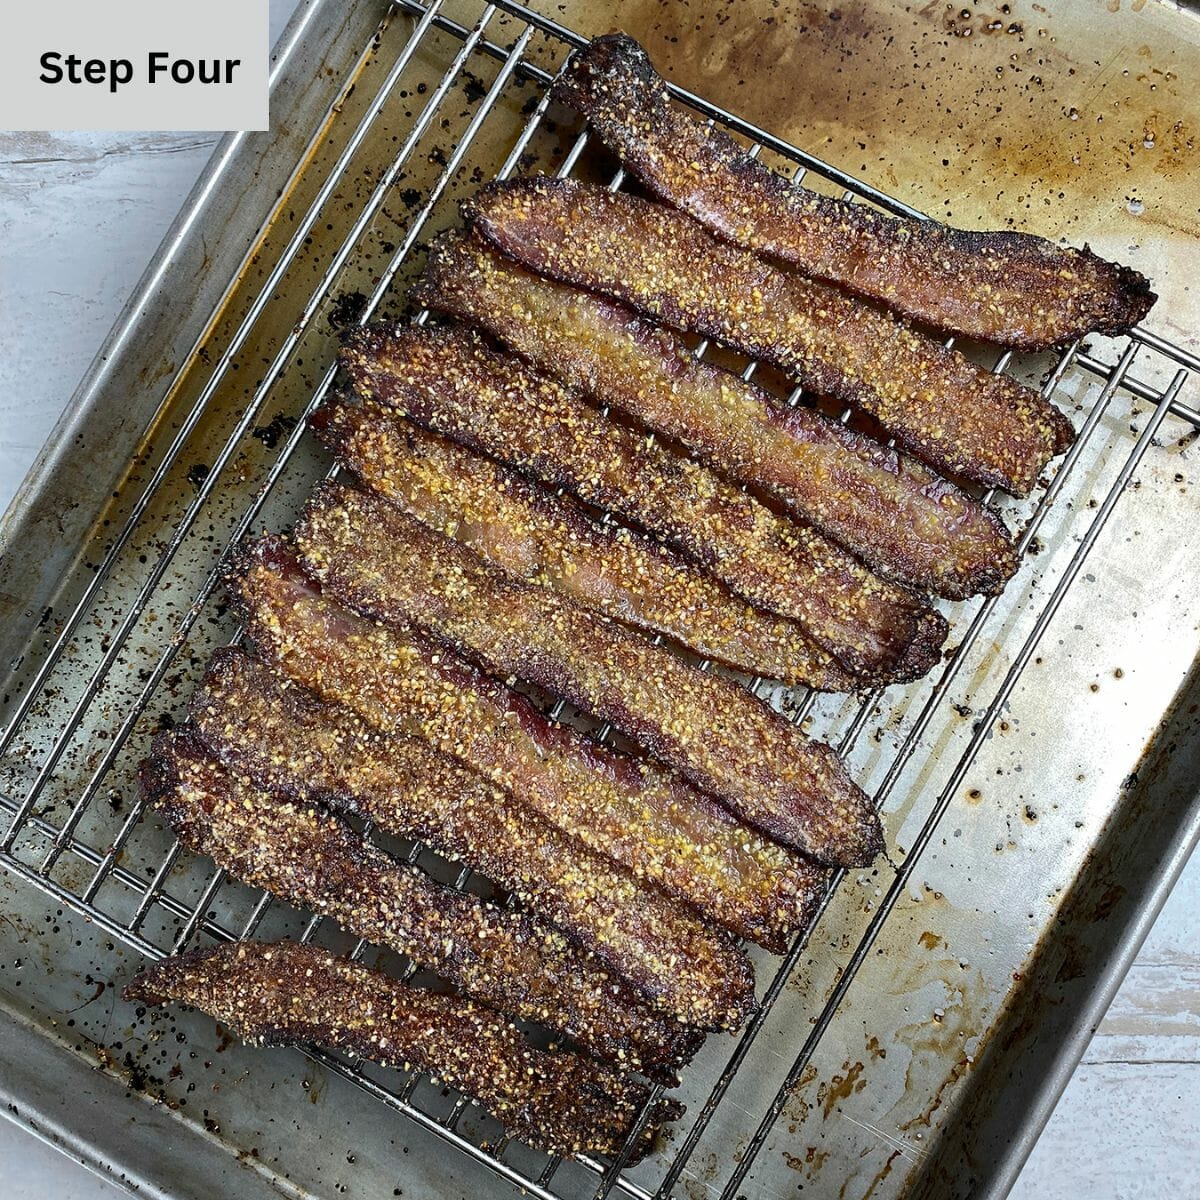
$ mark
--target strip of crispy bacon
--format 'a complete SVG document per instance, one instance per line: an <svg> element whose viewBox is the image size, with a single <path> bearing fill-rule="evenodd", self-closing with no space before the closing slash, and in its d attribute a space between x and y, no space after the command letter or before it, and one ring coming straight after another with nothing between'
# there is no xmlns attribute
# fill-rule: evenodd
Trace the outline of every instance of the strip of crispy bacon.
<svg viewBox="0 0 1200 1200"><path fill-rule="evenodd" d="M934 467L1019 494L1027 494L1050 459L1070 445L1074 432L1067 418L1039 394L1006 375L991 373L892 317L824 285L778 269L751 252L720 242L684 213L654 202L565 179L535 178L487 184L465 207L476 228L504 253L542 274L604 293L679 328L712 337L777 368L803 386L861 408L876 418L898 443Z"/></svg>
<svg viewBox="0 0 1200 1200"><path fill-rule="evenodd" d="M423 303L481 325L546 372L687 445L717 470L772 494L800 518L850 550L880 574L952 599L1001 589L1018 562L1005 527L994 514L920 462L805 407L786 409L751 382L696 358L677 337L612 300L538 276L500 255L478 237L457 235L443 238L431 255L423 288Z"/></svg>
<svg viewBox="0 0 1200 1200"><path fill-rule="evenodd" d="M936 658L947 631L943 619L905 589L879 579L839 547L813 531L777 515L700 464L670 452L603 416L575 393L525 365L517 356L492 353L471 331L376 327L349 337L341 355L359 393L402 411L415 421L537 477L552 487L561 486L660 535L751 603L793 619L849 669L875 679L907 679L922 675Z"/></svg>
<svg viewBox="0 0 1200 1200"><path fill-rule="evenodd" d="M346 710L328 704L238 652L218 652L191 703L192 720L206 749L225 764L249 775L262 787L363 815L391 834L428 843L436 852L463 862L518 895L528 909L563 930L571 940L630 981L659 1007L687 1021L701 996L707 1010L727 999L713 996L714 975L727 968L737 977L740 957L724 934L715 934L685 907L563 834L522 803L418 739L380 735Z"/></svg>
<svg viewBox="0 0 1200 1200"><path fill-rule="evenodd" d="M431 531L380 497L335 483L319 484L296 526L295 543L304 567L342 602L379 620L415 624L465 652L498 677L517 676L566 698L582 709L611 723L696 784L720 798L743 820L782 842L828 863L869 863L883 846L876 813L829 746L812 740L755 696L729 680L699 670L673 654L538 587L520 583L488 566L464 547Z"/></svg>
<svg viewBox="0 0 1200 1200"><path fill-rule="evenodd" d="M417 634L374 625L338 606L302 575L293 553L280 539L264 538L253 544L238 561L227 583L258 650L276 668L328 700L346 705L377 730L417 735L513 793L557 827L684 900L725 927L768 945L805 924L824 887L825 875L812 864L738 822L711 799L654 765L602 747L567 727L552 724L521 695L470 668Z"/></svg>
<svg viewBox="0 0 1200 1200"><path fill-rule="evenodd" d="M308 803L275 797L213 761L186 728L160 736L142 770L142 789L186 847L210 857L233 877L333 919L357 936L400 952L499 1010L547 1025L601 1056L640 1065L673 1067L694 1042L670 1017L652 1011L624 980L541 921L441 885L412 865L396 861L339 818ZM725 1012L731 996L745 988L749 970L726 952L726 944L711 938L688 946L706 959L710 943L720 951L706 969L732 969L734 984L705 987L708 1003L698 1000L692 1007L711 1026L714 1003Z"/></svg>
<svg viewBox="0 0 1200 1200"><path fill-rule="evenodd" d="M338 402L316 413L313 424L321 438L362 481L438 532L455 539L507 573L552 589L616 620L667 637L701 655L756 675L826 691L851 691L862 685L793 622L753 609L694 566L628 528L599 525L570 497L553 495L502 466L376 406L360 407Z"/></svg>
<svg viewBox="0 0 1200 1200"><path fill-rule="evenodd" d="M667 90L641 46L625 34L602 35L575 56L554 89L555 98L583 113L601 140L652 193L680 208L730 242L785 259L809 274L841 285L939 329L1025 349L1037 349L1069 341L1091 331L1120 335L1143 318L1157 299L1145 278L1134 270L1030 234L957 230L931 221L885 215L869 207L818 194L776 174L720 129L709 127L670 103Z"/></svg>
<svg viewBox="0 0 1200 1200"><path fill-rule="evenodd" d="M304 1043L345 1051L383 1064L426 1073L482 1103L514 1136L547 1153L569 1155L585 1152L618 1154L647 1098L646 1088L607 1066L569 1051L535 1049L512 1023L490 1009L469 1000L413 987L317 946L282 941L277 943L241 942L205 947L157 963L140 972L123 990L130 1002L158 1005L173 1002L194 1006L230 1027L245 1043L274 1046ZM658 1107L634 1157L641 1157L650 1147L662 1121L682 1116L681 1106L668 1101Z"/></svg>

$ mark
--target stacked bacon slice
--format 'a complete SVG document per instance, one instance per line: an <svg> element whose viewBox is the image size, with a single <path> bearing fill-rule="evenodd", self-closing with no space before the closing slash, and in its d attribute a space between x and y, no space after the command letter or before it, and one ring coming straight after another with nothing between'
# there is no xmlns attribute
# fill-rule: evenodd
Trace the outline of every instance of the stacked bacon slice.
<svg viewBox="0 0 1200 1200"><path fill-rule="evenodd" d="M289 539L266 535L242 549L226 580L254 652L218 651L192 700L187 722L156 739L141 787L184 844L237 878L320 914L439 977L453 992L417 987L309 945L249 943L197 951L149 968L127 991L136 1000L198 1004L257 1042L311 1041L430 1072L485 1104L517 1135L552 1153L643 1154L679 1106L661 1101L626 1148L649 1091L632 1074L669 1085L709 1031L736 1029L755 1004L751 964L738 938L781 954L816 913L831 867L868 866L885 846L878 814L830 747L809 737L720 668L837 693L917 679L938 662L949 626L929 600L999 592L1020 565L1006 527L964 484L1025 493L1074 436L1068 419L1034 390L983 369L907 321L1024 348L1130 327L1154 302L1145 280L1130 270L1020 234L966 234L822 198L773 174L728 137L677 110L639 46L618 34L598 40L575 58L556 88L658 201L544 177L487 185L465 208L471 228L438 239L413 299L463 324L365 327L346 337L341 359L350 386L316 414L313 429L353 480L319 485ZM862 413L861 429L782 402L756 384L695 358L680 334L715 339ZM354 820L478 871L496 886L498 900L452 889L382 849ZM614 749L550 718L518 685L569 703L626 736L637 753ZM547 1029L560 1045L537 1050L513 1019Z"/></svg>

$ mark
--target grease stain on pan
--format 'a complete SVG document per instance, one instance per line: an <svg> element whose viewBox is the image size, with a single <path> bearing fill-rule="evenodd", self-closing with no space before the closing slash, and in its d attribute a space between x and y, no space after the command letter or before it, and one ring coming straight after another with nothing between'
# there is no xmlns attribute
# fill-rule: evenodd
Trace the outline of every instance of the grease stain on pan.
<svg viewBox="0 0 1200 1200"><path fill-rule="evenodd" d="M881 1034L865 1031L862 1055L846 1057L838 1067L810 1065L785 1111L794 1147L815 1143L812 1156L789 1149L783 1160L808 1183L816 1179L826 1158L832 1156L839 1123L863 1114L851 1101L859 1092L871 1092L879 1101L868 1120L879 1137L875 1161L841 1182L855 1196L875 1195L901 1159L911 1165L922 1157L925 1140L940 1123L974 1064L982 1032L988 1027L992 1005L983 971L954 955L945 920L954 906L942 893L923 888L920 900L910 901L924 921L914 929L908 923L901 941L898 928L886 940L887 970L870 983L883 994L896 997L910 1019ZM872 1081L872 1065L896 1056L904 1066L903 1075L893 1069Z"/></svg>
<svg viewBox="0 0 1200 1200"><path fill-rule="evenodd" d="M842 1063L841 1072L835 1073L827 1083L823 1083L818 1087L817 1100L822 1109L825 1119L829 1117L841 1101L850 1098L855 1092L860 1092L866 1087L867 1081L863 1076L864 1064L861 1060L851 1063L848 1059Z"/></svg>
<svg viewBox="0 0 1200 1200"><path fill-rule="evenodd" d="M1014 227L1079 242L1141 269L1162 285L1160 311L1185 324L1198 313L1196 299L1184 289L1188 272L1170 268L1183 240L1200 234L1193 180L1200 167L1200 94L1191 83L1200 67L1200 29L1157 5L1119 11L1098 22L1095 5L1086 2L965 4L934 0L903 7L877 0L854 4L729 0L702 6L638 0L622 7L619 24L641 41L667 76L745 118L906 199L934 216L967 226ZM611 12L566 0L564 16L589 32L604 32L615 24Z"/></svg>
<svg viewBox="0 0 1200 1200"><path fill-rule="evenodd" d="M911 959L896 981L893 993L911 998L909 1007L919 1012L917 1019L898 1028L892 1040L898 1049L907 1049L908 1061L905 1073L903 1097L891 1110L900 1131L932 1128L934 1115L953 1094L956 1086L973 1065L981 1031L987 1027L990 1007L989 986L982 971L953 956L933 957L932 950L947 946L943 937L922 935L921 944L928 952ZM921 1107L912 1113L914 1101Z"/></svg>

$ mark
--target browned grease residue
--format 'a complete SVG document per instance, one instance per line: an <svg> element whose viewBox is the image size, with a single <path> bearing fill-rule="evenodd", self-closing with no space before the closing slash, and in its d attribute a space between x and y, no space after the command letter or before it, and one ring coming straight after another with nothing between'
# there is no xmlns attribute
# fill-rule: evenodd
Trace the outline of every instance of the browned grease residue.
<svg viewBox="0 0 1200 1200"><path fill-rule="evenodd" d="M783 1150L782 1156L788 1167L803 1174L806 1180L812 1180L820 1172L829 1156L830 1151L821 1151L815 1146L807 1146L803 1157Z"/></svg>
<svg viewBox="0 0 1200 1200"><path fill-rule="evenodd" d="M926 960L924 967L914 965L909 974L910 992L915 994L930 984L941 984L945 996L920 1019L897 1029L896 1040L909 1049L910 1056L905 1075L905 1099L896 1107L903 1111L914 1099L922 1105L915 1113L898 1122L898 1129L908 1131L918 1127L931 1128L934 1116L972 1065L974 1055L967 1051L986 1025L981 1001L987 994L987 985L980 971L967 968L953 958Z"/></svg>
<svg viewBox="0 0 1200 1200"><path fill-rule="evenodd" d="M843 1074L834 1074L828 1083L822 1083L818 1089L817 1100L822 1106L825 1117L829 1117L836 1105L856 1092L862 1091L867 1081L861 1077L865 1065L860 1061L851 1064L847 1059L842 1066Z"/></svg>
<svg viewBox="0 0 1200 1200"><path fill-rule="evenodd" d="M1193 180L1200 167L1200 92L1191 83L1200 72L1200 27L1157 5L1121 10L1099 22L1091 5L953 4L932 0L906 7L880 1L832 6L804 0L721 0L704 6L637 0L618 6L567 0L563 16L593 33L620 25L641 40L666 74L733 112L942 218L965 226L1015 227L1091 245L1099 252L1126 261L1165 285L1156 328L1174 328L1164 321L1169 308L1185 334L1197 303L1184 289L1194 274L1178 260L1200 230Z"/></svg>
<svg viewBox="0 0 1200 1200"><path fill-rule="evenodd" d="M807 1119L813 1107L803 1095L816 1079L818 1072L816 1066L809 1062L787 1102L788 1123L787 1127L790 1134L796 1134Z"/></svg>
<svg viewBox="0 0 1200 1200"><path fill-rule="evenodd" d="M323 1098L328 1081L328 1077L322 1068L315 1063L310 1062L306 1066L301 1085L311 1104L317 1104Z"/></svg>
<svg viewBox="0 0 1200 1200"><path fill-rule="evenodd" d="M876 1193L877 1189L889 1176L896 1161L901 1155L901 1151L897 1149L890 1154L883 1166L874 1177L866 1190L862 1195L863 1200L867 1200ZM849 1181L842 1187L839 1197L844 1196Z"/></svg>

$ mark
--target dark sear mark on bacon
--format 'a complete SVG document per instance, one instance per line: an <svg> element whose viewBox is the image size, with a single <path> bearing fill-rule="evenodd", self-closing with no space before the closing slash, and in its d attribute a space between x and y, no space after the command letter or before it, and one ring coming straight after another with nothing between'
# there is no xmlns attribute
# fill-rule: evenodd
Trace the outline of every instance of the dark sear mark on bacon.
<svg viewBox="0 0 1200 1200"><path fill-rule="evenodd" d="M302 575L293 553L279 538L263 538L242 554L227 582L254 644L274 667L327 700L344 704L377 730L416 735L513 793L559 828L685 901L717 923L771 948L783 949L788 933L805 925L824 889L825 872L737 821L713 800L655 764L615 752L545 718L527 699L471 668L415 632L377 626L339 606Z"/></svg>
<svg viewBox="0 0 1200 1200"><path fill-rule="evenodd" d="M707 928L686 908L560 832L519 801L418 739L375 732L346 709L329 705L237 651L221 651L214 658L189 707L197 736L216 758L266 788L362 816L396 837L422 841L444 856L464 863L518 896L527 909L563 930L572 941L633 983L659 1007L685 1021L692 1017L699 997L702 1012L728 1002L717 981L724 971L736 978L745 971L727 937Z"/></svg>
<svg viewBox="0 0 1200 1200"><path fill-rule="evenodd" d="M543 922L442 885L412 865L395 860L338 817L311 804L276 797L213 761L186 730L161 735L142 771L142 789L185 846L212 859L233 877L339 922L349 932L404 955L502 1012L540 1023L578 1042L593 1054L634 1066L673 1068L692 1040L670 1017L652 1011L628 984ZM723 954L718 965L733 972L726 996L749 975L745 966L739 982L737 959Z"/></svg>
<svg viewBox="0 0 1200 1200"><path fill-rule="evenodd" d="M920 462L805 407L787 409L754 384L697 358L680 339L613 300L538 276L504 257L476 236L443 237L432 254L421 287L423 303L479 325L562 382L626 413L689 447L717 470L772 494L797 516L851 551L881 575L953 599L1000 591L1018 563L1007 530L994 514Z"/></svg>
<svg viewBox="0 0 1200 1200"><path fill-rule="evenodd" d="M571 1156L585 1152L613 1155L621 1150L648 1095L647 1088L607 1066L569 1051L536 1049L505 1017L467 999L416 988L316 946L286 942L242 942L201 948L148 966L124 988L126 1001L157 1006L171 1002L194 1006L232 1029L243 1041L258 1046L317 1045L400 1068L422 1072L478 1101L500 1120L510 1134L547 1153ZM664 1121L678 1119L683 1110L676 1102L660 1102L633 1155L634 1161L646 1155Z"/></svg>
<svg viewBox="0 0 1200 1200"><path fill-rule="evenodd" d="M751 252L719 241L684 213L655 202L564 179L535 178L490 183L463 207L476 228L504 253L540 273L609 295L673 326L710 337L778 368L800 385L870 412L901 446L938 469L1021 495L1028 493L1049 460L1066 449L1075 435L1068 419L1040 395L1004 374L993 374L901 322L831 288L774 267Z"/></svg>
<svg viewBox="0 0 1200 1200"><path fill-rule="evenodd" d="M665 650L535 586L520 583L491 568L458 544L437 534L378 497L333 483L318 485L294 530L297 551L307 570L340 601L379 620L415 624L462 651L499 677L517 676L564 697L583 710L612 723L695 784L717 796L740 818L782 842L828 863L869 864L883 847L878 817L831 748L809 738L755 696L728 680L703 672Z"/></svg>
<svg viewBox="0 0 1200 1200"><path fill-rule="evenodd" d="M792 262L807 274L838 284L939 329L1025 349L1038 349L1070 341L1091 331L1114 335L1126 332L1145 316L1157 298L1142 274L1080 250L1056 246L1041 237L1009 231L964 231L920 219L885 215L865 205L817 194L771 171L722 130L708 126L671 103L665 86L640 45L625 34L601 36L575 55L554 89L554 98L582 112L601 140L654 195L679 207L728 241Z"/></svg>
<svg viewBox="0 0 1200 1200"><path fill-rule="evenodd" d="M360 407L337 402L315 413L313 425L319 436L360 480L442 535L449 536L515 577L545 586L628 625L665 636L705 658L711 658L751 674L826 691L853 691L862 684L812 641L798 624L754 609L691 564L627 527L600 525L570 496L555 496L500 465L376 406Z"/></svg>
<svg viewBox="0 0 1200 1200"><path fill-rule="evenodd" d="M514 355L492 353L472 331L412 329L376 326L348 338L341 356L357 391L448 437L500 459L554 487L561 486L656 533L753 604L798 621L813 638L864 679L887 680L917 678L936 660L947 629L944 619L905 589L877 578L850 555L810 529L779 516L702 465L668 451L603 416L576 393L532 369Z"/></svg>

